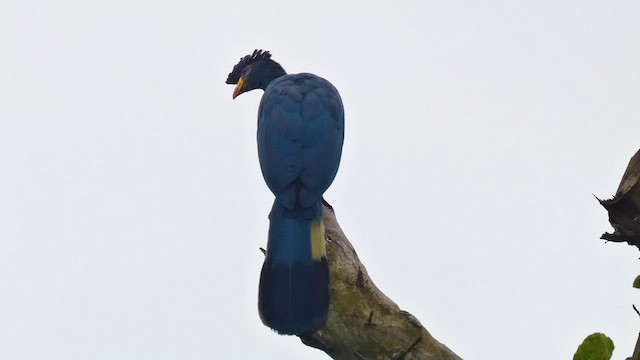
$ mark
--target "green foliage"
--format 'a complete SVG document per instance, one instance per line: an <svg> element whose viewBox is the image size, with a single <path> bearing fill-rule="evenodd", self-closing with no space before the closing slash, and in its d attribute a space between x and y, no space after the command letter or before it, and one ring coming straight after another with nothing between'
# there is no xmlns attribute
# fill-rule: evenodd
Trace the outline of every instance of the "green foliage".
<svg viewBox="0 0 640 360"><path fill-rule="evenodd" d="M613 341L608 337L601 333L593 333L587 337L579 347L574 355L573 360L610 360L614 349Z"/></svg>
<svg viewBox="0 0 640 360"><path fill-rule="evenodd" d="M640 275L636 277L633 283L633 287L636 288L640 288Z"/></svg>

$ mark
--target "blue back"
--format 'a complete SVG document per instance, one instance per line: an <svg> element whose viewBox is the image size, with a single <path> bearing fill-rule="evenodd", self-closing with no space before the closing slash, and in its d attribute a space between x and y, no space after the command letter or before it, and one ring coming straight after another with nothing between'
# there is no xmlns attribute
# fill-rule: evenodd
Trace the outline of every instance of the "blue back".
<svg viewBox="0 0 640 360"><path fill-rule="evenodd" d="M313 74L302 73L282 76L272 81L266 89L261 101L258 114L258 128L257 137L259 158L264 179L280 204L285 208L291 210L310 207L321 200L323 194L333 181L339 166L344 136L344 111L339 93L328 81Z"/></svg>

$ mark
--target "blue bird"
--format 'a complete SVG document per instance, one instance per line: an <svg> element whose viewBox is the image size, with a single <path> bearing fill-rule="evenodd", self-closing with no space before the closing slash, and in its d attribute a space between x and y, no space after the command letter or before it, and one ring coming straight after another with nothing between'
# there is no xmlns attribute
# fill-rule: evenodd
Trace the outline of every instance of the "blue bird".
<svg viewBox="0 0 640 360"><path fill-rule="evenodd" d="M266 183L275 196L269 218L270 222L266 255L260 278L258 308L263 323L279 333L297 335L316 330L326 322L329 304L329 271L326 256L325 232L322 217L322 207L323 195L334 179L340 163L344 136L344 111L341 98L335 87L325 79L309 73L289 74L275 61L267 51L255 50L252 54L242 57L227 78L226 84L237 84L233 93L233 99L245 92L255 89L264 89L258 112L257 142L261 170Z"/></svg>

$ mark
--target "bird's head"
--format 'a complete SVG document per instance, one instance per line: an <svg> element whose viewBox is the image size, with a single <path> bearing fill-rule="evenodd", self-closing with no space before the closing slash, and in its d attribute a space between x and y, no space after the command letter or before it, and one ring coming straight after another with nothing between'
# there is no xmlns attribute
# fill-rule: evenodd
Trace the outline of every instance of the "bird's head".
<svg viewBox="0 0 640 360"><path fill-rule="evenodd" d="M254 50L254 52L241 58L239 63L234 66L226 81L227 84L237 84L234 90L233 95L234 100L239 95L245 92L256 89L266 89L270 82L279 77L286 74L283 68L276 62L271 59L271 55L268 51L258 50Z"/></svg>

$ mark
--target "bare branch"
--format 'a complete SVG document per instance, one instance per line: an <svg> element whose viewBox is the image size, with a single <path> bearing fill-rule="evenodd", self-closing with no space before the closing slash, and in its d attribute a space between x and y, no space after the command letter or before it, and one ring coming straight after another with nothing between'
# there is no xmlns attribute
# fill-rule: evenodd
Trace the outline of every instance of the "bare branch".
<svg viewBox="0 0 640 360"><path fill-rule="evenodd" d="M327 253L330 269L330 288L331 300L328 319L324 327L312 333L300 336L302 343L322 350L335 360L415 360L419 359L440 360L461 360L458 356L431 336L428 332L413 315L401 309L378 289L369 277L365 267L359 260L355 251L338 224L333 209L325 205L323 215L327 238Z"/></svg>

